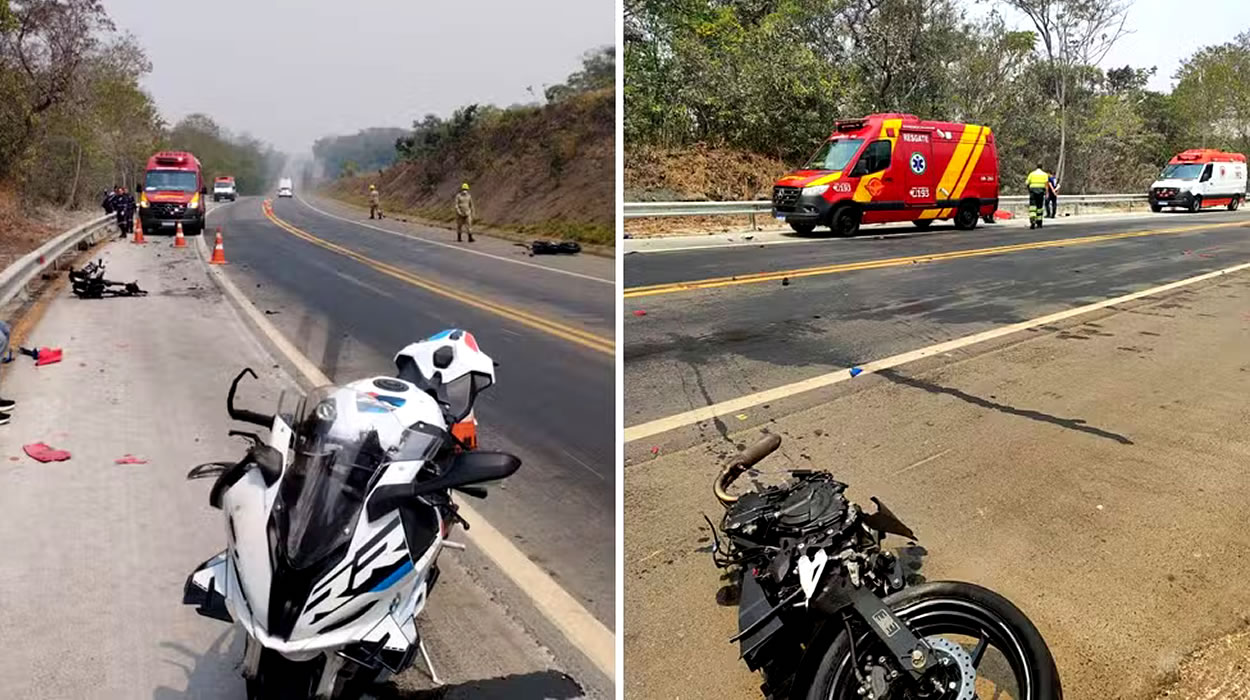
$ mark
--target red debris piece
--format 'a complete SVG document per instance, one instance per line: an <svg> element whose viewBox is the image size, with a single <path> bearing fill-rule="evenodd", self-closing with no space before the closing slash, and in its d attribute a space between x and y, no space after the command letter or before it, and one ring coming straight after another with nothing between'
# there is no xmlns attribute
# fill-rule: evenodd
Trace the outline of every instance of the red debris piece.
<svg viewBox="0 0 1250 700"><path fill-rule="evenodd" d="M40 348L38 352L38 357L36 361L36 366L41 366L50 364L59 363L62 359L62 350L59 348Z"/></svg>
<svg viewBox="0 0 1250 700"><path fill-rule="evenodd" d="M656 446L651 448L651 451L653 455L658 454L659 450L659 448L660 447Z"/></svg>
<svg viewBox="0 0 1250 700"><path fill-rule="evenodd" d="M41 442L24 445L22 450L32 458L40 462L65 461L70 459L71 455L68 451L61 450L53 448Z"/></svg>
<svg viewBox="0 0 1250 700"><path fill-rule="evenodd" d="M130 454L127 454L122 457L115 460L115 464L148 464L147 460Z"/></svg>
<svg viewBox="0 0 1250 700"><path fill-rule="evenodd" d="M633 315L638 316L638 317L645 316L647 312L644 310L639 309L632 311Z"/></svg>

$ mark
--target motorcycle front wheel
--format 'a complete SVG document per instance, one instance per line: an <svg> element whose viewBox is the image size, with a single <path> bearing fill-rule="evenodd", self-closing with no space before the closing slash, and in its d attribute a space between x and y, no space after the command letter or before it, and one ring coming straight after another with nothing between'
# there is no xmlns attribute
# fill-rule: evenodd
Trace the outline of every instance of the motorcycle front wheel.
<svg viewBox="0 0 1250 700"><path fill-rule="evenodd" d="M905 673L890 681L889 700L965 700L990 697L1003 700L1062 700L1060 679L1052 655L1038 631L1028 618L1007 599L987 589L972 584L957 582L931 582L907 588L883 599L916 636L923 638L942 656L948 657L948 680L941 691L912 687ZM872 667L890 656L886 648L863 624L852 625L854 639L845 631L836 638L822 658L806 695L807 700L862 700L871 686Z"/></svg>
<svg viewBox="0 0 1250 700"><path fill-rule="evenodd" d="M256 678L246 678L248 700L308 700L314 697L324 664L322 656L310 661L298 662L289 659L270 649L263 649L258 666Z"/></svg>

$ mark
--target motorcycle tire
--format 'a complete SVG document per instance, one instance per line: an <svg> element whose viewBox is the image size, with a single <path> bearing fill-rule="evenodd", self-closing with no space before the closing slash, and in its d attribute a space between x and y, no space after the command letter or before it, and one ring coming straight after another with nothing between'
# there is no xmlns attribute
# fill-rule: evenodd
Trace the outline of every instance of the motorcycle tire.
<svg viewBox="0 0 1250 700"><path fill-rule="evenodd" d="M1033 623L1006 598L980 586L959 582L931 582L907 588L885 598L884 602L920 637L949 634L972 637L992 643L1007 661L1016 683L1015 700L1062 700L1060 679L1052 654ZM850 637L844 630L834 640L821 659L805 695L798 689L794 696L814 700L860 699L858 681L850 665L852 646ZM855 631L854 649L861 658L880 656L885 647L860 624Z"/></svg>

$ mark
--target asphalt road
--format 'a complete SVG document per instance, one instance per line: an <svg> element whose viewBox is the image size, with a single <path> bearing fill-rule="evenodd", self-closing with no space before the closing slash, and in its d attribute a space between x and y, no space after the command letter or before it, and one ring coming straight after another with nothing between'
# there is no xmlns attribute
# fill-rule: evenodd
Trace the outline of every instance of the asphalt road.
<svg viewBox="0 0 1250 700"><path fill-rule="evenodd" d="M479 434L483 447L512 451L523 459L522 470L475 507L611 629L614 625L615 402L613 356L469 304L463 300L489 300L582 328L611 340L613 285L586 277L612 278L611 260L576 260L581 278L536 268L516 247L484 238L477 250L516 258L522 265L366 228L317 213L297 200L274 201L275 216L323 241L457 291L449 297L396 278L366 263L294 236L265 218L259 199L242 198L213 223L223 226L229 275L296 347L337 382L393 372L392 355L405 345L452 326L472 330L484 350L498 361L497 382L478 402ZM414 234L445 242L455 237L432 229Z"/></svg>
<svg viewBox="0 0 1250 700"><path fill-rule="evenodd" d="M20 402L12 422L0 431L0 508L6 526L0 533L5 562L0 574L0 698L154 698L217 700L244 696L239 669L243 644L238 631L180 604L188 572L225 546L223 516L206 502L210 483L184 479L193 464L239 457L245 446L227 435L226 389L241 367L252 366L260 376L240 387L239 404L264 410L276 404L280 392L299 390L209 277L196 245L174 251L166 237L151 237L147 246L115 242L101 250L110 278L138 282L149 296L83 301L62 290L54 295L27 342L63 348L64 361L38 369L24 357L5 369L4 395ZM611 683L592 672L558 638L528 624L525 613L494 586L503 577L472 546L466 551L447 550L440 560L441 578L422 617L421 630L437 669L448 685L435 691L419 666L398 679L383 698L430 699L611 696ZM21 445L41 441L72 453L69 461L41 464L23 454ZM127 453L141 462L116 464Z"/></svg>
<svg viewBox="0 0 1250 700"><path fill-rule="evenodd" d="M883 238L884 228L854 239L813 239L794 243L723 247L632 254L625 257L625 426L630 426L954 338L1157 285L1250 260L1250 215L1217 211L1083 222L1076 220L1034 231L1017 227L988 226L967 233L939 227L914 235L908 226L887 230L901 235ZM687 446L726 430L723 424L668 437L667 447ZM680 289L671 285L728 277L696 289ZM762 275L766 281L743 283L743 276ZM993 252L985 249L1014 245L1016 250ZM1134 232L1149 233L1116 238L1095 238ZM1059 239L1077 239L1062 245L1048 243ZM813 274L794 271L825 267ZM937 255L946 259L912 260Z"/></svg>
<svg viewBox="0 0 1250 700"><path fill-rule="evenodd" d="M1245 698L1244 647L1234 641L1250 617L1250 535L1244 525L1250 514L1250 431L1250 353L1250 271L1244 270L1007 338L948 357L938 355L817 391L819 401L756 425L730 417L724 438L713 433L695 447L667 449L625 465L625 696L646 699L758 698L761 677L748 671L730 637L738 631L736 608L717 604L726 576L712 564L706 514L715 521L720 510L711 483L735 445L754 442L764 430L783 437L782 448L758 465L758 481L773 482L787 469L824 469L849 485L848 497L870 508L869 496L876 495L914 531L927 554L921 574L931 580L964 580L984 585L1008 597L1037 625L1054 656L1068 699ZM1213 641L1216 656L1199 678L1184 660ZM978 686L979 697L1001 697Z"/></svg>

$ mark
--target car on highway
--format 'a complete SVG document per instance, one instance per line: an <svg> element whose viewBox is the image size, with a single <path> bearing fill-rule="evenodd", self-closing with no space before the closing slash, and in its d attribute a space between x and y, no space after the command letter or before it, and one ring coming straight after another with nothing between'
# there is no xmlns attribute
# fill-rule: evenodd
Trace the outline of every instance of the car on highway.
<svg viewBox="0 0 1250 700"><path fill-rule="evenodd" d="M214 203L226 198L234 202L237 198L237 192L234 176L219 176L214 178L213 195Z"/></svg>
<svg viewBox="0 0 1250 700"><path fill-rule="evenodd" d="M143 189L138 203L141 222L145 233L174 232L178 224L182 225L184 235L196 235L202 232L205 224L205 201L209 192L203 178L201 162L191 153L184 151L162 151L151 156L147 163Z"/></svg>
<svg viewBox="0 0 1250 700"><path fill-rule="evenodd" d="M854 235L862 223L910 222L924 230L936 220L954 219L956 229L973 230L981 219L990 220L998 206L999 188L998 159L993 135L989 127L969 124L920 120L915 115L887 113L836 122L832 134L801 169L787 174L774 182L772 213L800 234L809 234L818 226L828 226L836 235Z"/></svg>
<svg viewBox="0 0 1250 700"><path fill-rule="evenodd" d="M293 186L291 178L280 178L277 196L280 197L293 197Z"/></svg>
<svg viewBox="0 0 1250 700"><path fill-rule="evenodd" d="M1165 167L1159 179L1152 184L1147 194L1152 211L1159 212L1166 207L1179 207L1194 212L1213 207L1225 207L1231 211L1237 210L1247 193L1247 161L1245 155L1238 153L1229 153L1212 149L1189 149L1173 157Z"/></svg>

